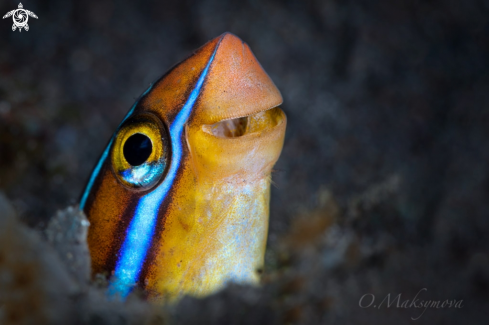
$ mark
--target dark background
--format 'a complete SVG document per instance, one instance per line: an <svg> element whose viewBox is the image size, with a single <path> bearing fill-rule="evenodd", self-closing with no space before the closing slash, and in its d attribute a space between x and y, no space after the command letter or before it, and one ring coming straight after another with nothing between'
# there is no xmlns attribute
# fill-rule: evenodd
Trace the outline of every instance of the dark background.
<svg viewBox="0 0 489 325"><path fill-rule="evenodd" d="M41 228L58 209L77 202L87 178L109 138L137 97L171 66L214 37L228 30L248 43L260 62L282 92L288 123L284 149L273 176L268 262L269 269L280 269L282 261L278 256L283 238L301 227L294 221L320 214L332 197L340 209L332 227L343 236L353 236L356 262L315 273L311 286L319 286L332 302L319 304L321 294L298 290L300 312L291 311L290 322L344 321L350 323L410 322L410 311L378 310L357 317L359 296L374 291L380 295L406 293L411 299L420 288L428 287L427 300L464 299L464 309L428 311L419 322L430 324L484 323L489 315L489 215L489 1L217 1L36 1L23 1L24 8L35 12L40 19L29 18L29 32L11 32L12 18L0 20L0 190L6 194L26 224ZM18 1L0 1L0 15L17 8ZM317 249L314 256L328 256L328 250ZM350 290L352 281L361 283Z"/></svg>

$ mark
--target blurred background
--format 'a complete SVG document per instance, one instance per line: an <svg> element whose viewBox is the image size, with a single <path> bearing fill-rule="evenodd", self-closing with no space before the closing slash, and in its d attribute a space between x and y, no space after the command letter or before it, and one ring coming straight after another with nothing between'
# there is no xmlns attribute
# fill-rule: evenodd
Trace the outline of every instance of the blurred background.
<svg viewBox="0 0 489 325"><path fill-rule="evenodd" d="M267 266L272 270L295 264L298 279L312 279L291 290L299 302L288 305L284 322L315 323L330 321L351 323L412 323L413 310L391 309L360 309L357 300L369 291L380 295L404 293L410 300L421 288L429 288L425 300L464 299L463 309L428 310L417 323L436 324L484 324L489 316L489 212L489 1L407 1L387 0L359 1L219 1L215 0L145 1L45 1L23 0L24 8L34 12L40 19L29 18L30 31L11 32L12 18L0 20L0 187L26 224L41 229L58 209L77 203L88 176L112 133L139 95L165 71L211 39L228 30L245 40L282 93L288 121L284 150L273 175ZM330 242L313 243L314 259L324 261L311 278L309 265L303 271L296 263L309 253L280 248L287 242L295 249L315 229L325 229ZM0 15L17 8L18 1L1 1ZM331 222L321 223L321 216L334 214ZM346 239L345 252L337 255Z"/></svg>

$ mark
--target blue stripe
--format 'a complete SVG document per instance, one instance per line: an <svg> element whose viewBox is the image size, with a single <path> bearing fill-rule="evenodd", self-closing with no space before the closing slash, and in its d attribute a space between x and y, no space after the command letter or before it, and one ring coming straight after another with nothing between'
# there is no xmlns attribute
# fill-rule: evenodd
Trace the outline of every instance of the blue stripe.
<svg viewBox="0 0 489 325"><path fill-rule="evenodd" d="M79 208L83 211L86 201L95 181L109 153L110 148L114 140L117 130L112 136L110 141L103 153L92 173L90 177L89 181L80 201ZM131 116L140 100L144 96L152 89L153 83L140 97L135 103L119 125L117 131L125 120L126 121L129 116Z"/></svg>
<svg viewBox="0 0 489 325"><path fill-rule="evenodd" d="M127 231L126 238L122 246L120 257L116 265L114 277L109 287L109 296L118 295L123 298L127 296L136 282L140 273L152 239L160 205L166 197L176 177L182 158L182 132L200 92L210 66L217 50L217 46L199 78L187 101L179 112L170 126L169 130L172 148L172 155L169 170L163 182L153 191L147 194L140 199L135 211L135 215L130 224Z"/></svg>

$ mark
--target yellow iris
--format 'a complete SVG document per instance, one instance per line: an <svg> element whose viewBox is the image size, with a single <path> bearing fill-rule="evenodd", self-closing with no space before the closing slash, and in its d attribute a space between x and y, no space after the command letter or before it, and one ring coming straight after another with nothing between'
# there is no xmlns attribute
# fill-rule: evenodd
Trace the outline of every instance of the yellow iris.
<svg viewBox="0 0 489 325"><path fill-rule="evenodd" d="M153 187L161 178L166 167L169 154L169 147L166 132L162 124L153 114L145 113L140 115L133 117L126 121L117 133L112 149L111 159L113 172L119 181L124 185L132 189L141 189L146 190ZM128 155L140 155L140 153L131 151L136 151L141 149L132 147L128 148L128 141L136 135L142 135L141 139L146 140L145 155L141 164L131 164Z"/></svg>

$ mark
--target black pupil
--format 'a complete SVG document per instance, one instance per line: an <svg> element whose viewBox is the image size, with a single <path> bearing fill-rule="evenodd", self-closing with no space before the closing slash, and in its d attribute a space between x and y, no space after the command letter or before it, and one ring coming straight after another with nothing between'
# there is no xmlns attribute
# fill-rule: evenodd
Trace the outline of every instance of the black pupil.
<svg viewBox="0 0 489 325"><path fill-rule="evenodd" d="M129 137L125 143L123 149L123 153L125 158L130 165L134 166L138 166L144 163L152 153L152 144L149 138L145 135L137 133Z"/></svg>

